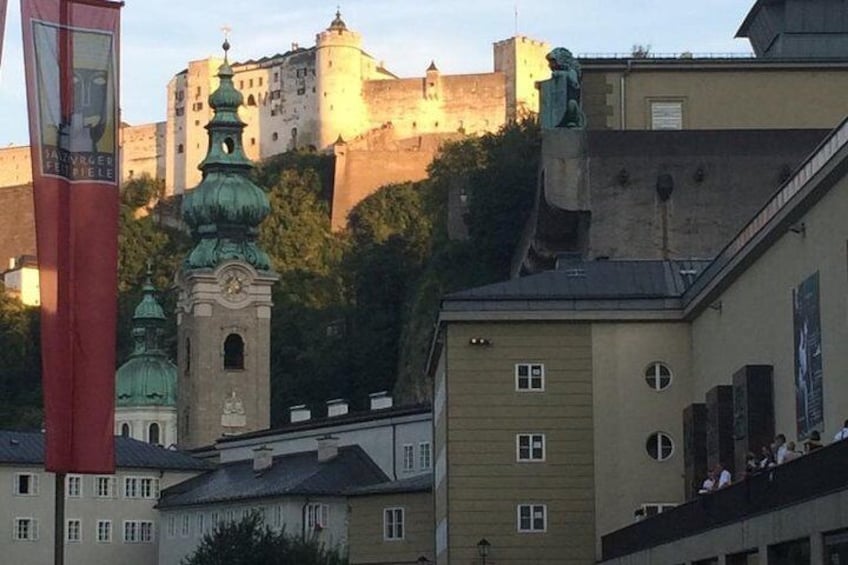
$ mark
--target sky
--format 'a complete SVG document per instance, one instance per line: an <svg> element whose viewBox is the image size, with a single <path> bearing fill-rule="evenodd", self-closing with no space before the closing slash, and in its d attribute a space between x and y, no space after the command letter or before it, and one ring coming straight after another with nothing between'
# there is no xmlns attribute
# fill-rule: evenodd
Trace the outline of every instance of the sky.
<svg viewBox="0 0 848 565"><path fill-rule="evenodd" d="M288 51L294 42L305 48L314 45L315 34L329 25L338 6L349 29L362 33L364 49L401 77L421 76L432 59L444 74L492 71L492 43L519 33L582 54L629 53L635 44L650 45L652 53L750 53L749 42L733 37L755 0L711 0L707 2L671 0L390 0L309 0L125 0L122 17L121 119L131 125L165 120L167 82L189 62L221 54L222 26L231 27L231 60L245 60ZM0 147L28 144L19 0L9 0L0 73Z"/></svg>

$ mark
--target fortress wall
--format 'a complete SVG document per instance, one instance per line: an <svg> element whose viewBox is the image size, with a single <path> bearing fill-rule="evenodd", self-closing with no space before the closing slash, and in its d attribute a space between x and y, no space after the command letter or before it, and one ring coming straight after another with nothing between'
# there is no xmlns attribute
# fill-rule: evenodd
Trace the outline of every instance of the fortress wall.
<svg viewBox="0 0 848 565"><path fill-rule="evenodd" d="M123 181L146 174L155 179L165 179L165 146L166 122L153 123L122 127L120 132L121 146L121 172Z"/></svg>
<svg viewBox="0 0 848 565"><path fill-rule="evenodd" d="M32 187L31 183L17 186L7 186L0 188L0 225L6 229L0 229L0 273L8 268L10 258L17 257L21 255L36 255L35 228Z"/></svg>
<svg viewBox="0 0 848 565"><path fill-rule="evenodd" d="M29 146L16 146L0 149L0 187L8 187L24 185L32 182L32 164ZM0 256L0 265L4 258Z"/></svg>

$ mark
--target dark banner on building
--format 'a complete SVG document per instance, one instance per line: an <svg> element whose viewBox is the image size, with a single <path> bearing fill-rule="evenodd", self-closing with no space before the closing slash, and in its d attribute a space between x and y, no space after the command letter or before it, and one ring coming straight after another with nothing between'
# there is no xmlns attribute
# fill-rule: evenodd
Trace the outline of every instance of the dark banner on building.
<svg viewBox="0 0 848 565"><path fill-rule="evenodd" d="M802 282L793 292L794 316L795 374L797 429L797 439L807 439L813 430L823 431L823 397L822 342L820 318L819 274L815 273Z"/></svg>
<svg viewBox="0 0 848 565"><path fill-rule="evenodd" d="M117 280L118 176L118 60L120 3L97 0L22 0L21 4L33 174L38 260L40 273L42 366L46 432L46 469L55 472L113 473L114 469L114 393Z"/></svg>

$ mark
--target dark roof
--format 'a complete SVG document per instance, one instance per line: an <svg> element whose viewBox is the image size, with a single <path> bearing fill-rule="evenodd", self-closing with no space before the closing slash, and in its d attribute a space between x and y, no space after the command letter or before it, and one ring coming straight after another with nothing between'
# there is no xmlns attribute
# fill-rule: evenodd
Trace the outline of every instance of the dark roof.
<svg viewBox="0 0 848 565"><path fill-rule="evenodd" d="M767 4L775 4L785 1L783 0L756 0L755 4L750 9L736 33L735 38L743 38L748 37L748 32L761 7Z"/></svg>
<svg viewBox="0 0 848 565"><path fill-rule="evenodd" d="M431 409L430 404L418 404L407 406L402 406L362 412L349 413L344 415L329 417L314 418L304 421L291 423L275 428L220 438L216 443L225 443L276 435L297 431L301 431L339 425L343 425L418 414L429 413Z"/></svg>
<svg viewBox="0 0 848 565"><path fill-rule="evenodd" d="M167 508L294 495L341 495L350 489L385 482L388 478L358 445L340 447L337 456L323 463L318 461L316 451L305 452L274 457L272 467L262 472L254 472L252 459L222 465L214 470L164 490L158 507Z"/></svg>
<svg viewBox="0 0 848 565"><path fill-rule="evenodd" d="M349 489L346 494L350 496L393 494L423 492L430 492L433 488L433 476L431 472L404 479Z"/></svg>
<svg viewBox="0 0 848 565"><path fill-rule="evenodd" d="M705 260L613 260L569 262L558 269L450 294L443 299L443 310L464 309L461 303L484 301L492 301L504 307L498 309L514 309L508 304L512 301L563 300L613 300L678 299L711 261ZM627 305L619 303L617 308L623 308ZM456 302L459 308L451 307Z"/></svg>
<svg viewBox="0 0 848 565"><path fill-rule="evenodd" d="M119 468L150 468L168 470L194 470L201 471L211 469L212 465L183 453L129 438L115 436L116 463ZM0 430L0 464L42 465L44 461L44 434L40 432L32 432Z"/></svg>

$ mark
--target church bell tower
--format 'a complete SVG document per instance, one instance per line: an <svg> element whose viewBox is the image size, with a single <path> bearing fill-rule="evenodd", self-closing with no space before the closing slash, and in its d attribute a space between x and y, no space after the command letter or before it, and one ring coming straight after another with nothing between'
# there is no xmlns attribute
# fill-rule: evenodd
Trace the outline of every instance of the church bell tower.
<svg viewBox="0 0 848 565"><path fill-rule="evenodd" d="M229 42L224 42L225 59L218 72L220 86L208 99L215 115L207 126L209 143L207 155L200 165L202 180L183 200L182 217L191 230L194 245L177 274L179 297L177 307L178 343L178 420L180 447L191 448L210 444L220 437L269 428L270 421L270 322L272 302L271 290L278 277L271 269L269 257L257 244L258 226L270 211L267 196L247 176L253 165L245 155L242 142L243 123L237 115L244 98L233 86L233 71L228 62Z"/></svg>

